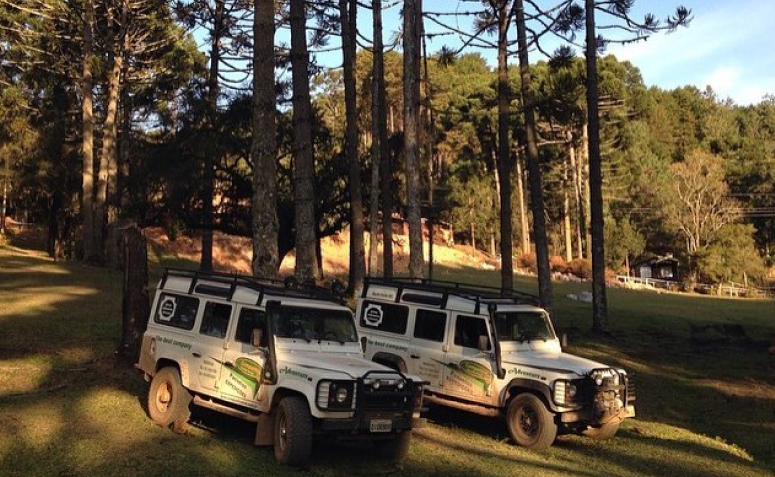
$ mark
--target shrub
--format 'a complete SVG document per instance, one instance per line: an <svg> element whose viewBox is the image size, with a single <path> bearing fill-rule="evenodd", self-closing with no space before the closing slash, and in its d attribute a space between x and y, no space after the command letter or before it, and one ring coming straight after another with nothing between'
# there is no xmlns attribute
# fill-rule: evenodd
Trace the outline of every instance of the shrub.
<svg viewBox="0 0 775 477"><path fill-rule="evenodd" d="M570 272L582 279L590 279L592 276L592 265L591 260L587 259L582 259L578 258L580 259L575 259L568 265Z"/></svg>
<svg viewBox="0 0 775 477"><path fill-rule="evenodd" d="M536 254L531 252L532 253L524 254L518 257L517 262L518 267L525 269L527 269L532 272L537 274L537 261Z"/></svg>
<svg viewBox="0 0 775 477"><path fill-rule="evenodd" d="M554 255L556 256L550 256L550 267L552 272L558 272L563 273L567 272L568 266L564 259L560 256Z"/></svg>

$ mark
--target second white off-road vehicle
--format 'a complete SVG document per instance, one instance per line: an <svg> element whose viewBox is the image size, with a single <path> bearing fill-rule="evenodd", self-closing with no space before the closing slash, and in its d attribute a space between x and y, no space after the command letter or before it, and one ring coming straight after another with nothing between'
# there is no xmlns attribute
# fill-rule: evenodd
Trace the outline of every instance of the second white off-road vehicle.
<svg viewBox="0 0 775 477"><path fill-rule="evenodd" d="M517 443L530 449L541 449L551 445L559 433L575 432L598 438L613 437L624 418L634 416L634 388L626 371L563 352L548 314L536 305L537 300L533 296L447 282L372 278L367 281L358 302L357 314L359 330L367 338L366 357L400 371L415 374L430 384L425 385L426 402L460 409L484 415L505 417L511 437Z"/></svg>
<svg viewBox="0 0 775 477"><path fill-rule="evenodd" d="M422 383L400 372L364 359L351 310L327 289L302 286L286 286L281 282L224 274L168 269L158 285L137 366L149 381L148 410L151 419L159 425L180 429L190 417L190 404L197 405L257 423L256 445L274 445L275 458L281 463L304 467L308 462L314 435L324 435L351 439L362 438L372 440L379 453L399 459L409 446L412 428L421 423Z"/></svg>

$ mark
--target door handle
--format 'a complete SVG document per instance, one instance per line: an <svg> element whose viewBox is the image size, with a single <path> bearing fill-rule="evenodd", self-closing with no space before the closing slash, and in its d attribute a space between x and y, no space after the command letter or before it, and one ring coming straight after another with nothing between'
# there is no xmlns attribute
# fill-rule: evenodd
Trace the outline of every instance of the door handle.
<svg viewBox="0 0 775 477"><path fill-rule="evenodd" d="M192 352L193 356L197 358L201 358L201 354L197 352Z"/></svg>
<svg viewBox="0 0 775 477"><path fill-rule="evenodd" d="M419 355L415 354L411 354L410 357L414 359L419 359L420 357Z"/></svg>

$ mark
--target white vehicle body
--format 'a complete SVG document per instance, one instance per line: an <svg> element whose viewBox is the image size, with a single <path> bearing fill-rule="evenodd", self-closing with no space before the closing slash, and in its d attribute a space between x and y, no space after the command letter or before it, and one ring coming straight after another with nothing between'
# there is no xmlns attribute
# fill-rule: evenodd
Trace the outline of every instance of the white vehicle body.
<svg viewBox="0 0 775 477"><path fill-rule="evenodd" d="M525 296L504 295L492 291L439 282L414 283L402 280L370 279L364 288L356 314L360 334L367 337L366 358L418 376L425 381L426 402L444 405L487 415L508 417L511 402L520 394L531 394L539 399L559 432L576 432L612 436L622 419L634 416L634 391L625 371L563 352L550 319L543 309L525 302ZM528 447L543 448L550 437L534 440L512 434L516 441ZM528 415L523 426L532 424Z"/></svg>
<svg viewBox="0 0 775 477"><path fill-rule="evenodd" d="M273 444L278 452L277 432L289 433L273 414L283 400L292 396L296 406L292 413L308 413L310 433L330 433L387 441L408 438L409 432L419 421L422 394L420 381L365 359L350 309L319 289L287 288L275 282L218 274L203 274L179 270L168 270L158 286L137 366L150 380L162 369L169 368L162 376L178 373L183 390L177 391L174 382L160 391L151 386L149 411L156 422L163 425L179 423L188 417L187 408L178 416L156 418L154 412L164 416L177 393L195 404L258 423L256 443L260 445ZM279 461L304 466L310 449L304 448L302 455Z"/></svg>

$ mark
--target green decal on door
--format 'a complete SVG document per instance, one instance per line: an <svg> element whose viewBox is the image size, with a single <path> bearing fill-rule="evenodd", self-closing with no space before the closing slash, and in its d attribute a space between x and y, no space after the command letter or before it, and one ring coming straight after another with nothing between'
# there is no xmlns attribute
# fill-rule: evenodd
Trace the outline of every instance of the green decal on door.
<svg viewBox="0 0 775 477"><path fill-rule="evenodd" d="M263 369L260 364L252 360L245 358L238 358L233 366L227 366L229 373L225 381L226 392L247 399L255 399L260 387Z"/></svg>

